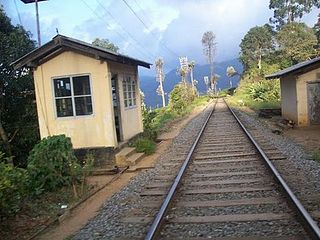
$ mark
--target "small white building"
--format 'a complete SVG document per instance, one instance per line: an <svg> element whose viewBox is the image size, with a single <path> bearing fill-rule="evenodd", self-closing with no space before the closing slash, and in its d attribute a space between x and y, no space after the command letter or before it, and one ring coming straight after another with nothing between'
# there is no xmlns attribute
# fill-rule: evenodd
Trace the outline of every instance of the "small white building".
<svg viewBox="0 0 320 240"><path fill-rule="evenodd" d="M283 118L294 121L299 126L306 126L320 124L320 57L305 61L267 76L266 79L280 78L281 94L281 106Z"/></svg>
<svg viewBox="0 0 320 240"><path fill-rule="evenodd" d="M52 40L17 60L13 64L15 68L28 68L33 71L37 109L41 138L54 135L64 134L70 138L75 149L81 150L97 149L101 152L109 153L121 143L142 132L143 128L141 112L141 104L139 90L138 66L150 68L149 63L116 53L106 49L89 44L79 40L60 35L56 35Z"/></svg>

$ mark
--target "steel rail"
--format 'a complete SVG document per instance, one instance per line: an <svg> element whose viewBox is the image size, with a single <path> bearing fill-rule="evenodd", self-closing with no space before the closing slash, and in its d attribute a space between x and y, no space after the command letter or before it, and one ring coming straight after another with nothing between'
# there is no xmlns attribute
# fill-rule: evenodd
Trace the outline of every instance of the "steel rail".
<svg viewBox="0 0 320 240"><path fill-rule="evenodd" d="M284 191L289 201L299 214L299 216L302 222L303 222L303 226L306 231L310 236L313 239L319 240L320 238L320 230L317 224L316 223L309 214L295 195L287 184L271 161L264 152L249 132L242 123L235 113L229 106L223 98L228 108L235 118L242 129L246 134L249 139L258 151L258 152L265 162L269 168L277 182L279 182L281 187Z"/></svg>
<svg viewBox="0 0 320 240"><path fill-rule="evenodd" d="M156 238L161 229L161 226L171 203L172 203L173 199L178 188L181 182L181 180L190 162L193 153L199 141L199 140L203 133L205 128L206 128L207 124L213 113L214 112L217 101L217 99L212 110L206 120L198 134L197 137L189 151L188 154L181 167L164 200L159 211L153 221L152 224L149 229L145 238L145 240L151 240Z"/></svg>

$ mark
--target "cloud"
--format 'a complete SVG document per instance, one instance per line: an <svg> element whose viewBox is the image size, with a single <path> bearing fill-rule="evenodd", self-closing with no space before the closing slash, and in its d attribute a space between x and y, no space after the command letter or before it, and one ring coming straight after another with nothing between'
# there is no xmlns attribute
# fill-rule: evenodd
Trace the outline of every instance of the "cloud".
<svg viewBox="0 0 320 240"><path fill-rule="evenodd" d="M216 34L217 50L215 61L221 61L238 57L240 41L250 28L267 23L273 12L268 9L268 1L264 0L183 0L147 0L125 0L148 27L145 27L122 1L116 0L109 1L97 0L56 0L41 2L40 7L40 19L43 42L50 40L56 33L56 27L62 34L90 42L96 37L108 39L120 47L120 51L125 54L151 62L158 56L163 56L167 70L175 68L179 65L178 57L184 55L200 64L206 63L202 51L201 39L204 32L210 30ZM33 33L36 40L34 8L33 4L25 4L17 0L18 6L25 28ZM14 23L18 23L16 10L13 1L0 0L8 14L12 18ZM313 12L302 19L311 27L316 20L317 11Z"/></svg>

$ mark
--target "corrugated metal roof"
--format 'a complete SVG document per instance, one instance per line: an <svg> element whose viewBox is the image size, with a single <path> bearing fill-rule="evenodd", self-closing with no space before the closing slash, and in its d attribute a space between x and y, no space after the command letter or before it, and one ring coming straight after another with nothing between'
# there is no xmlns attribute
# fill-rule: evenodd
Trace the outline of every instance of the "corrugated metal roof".
<svg viewBox="0 0 320 240"><path fill-rule="evenodd" d="M319 57L299 63L292 66L279 71L269 75L265 76L266 79L280 78L281 77L296 71L301 69L319 62L320 61L320 57Z"/></svg>
<svg viewBox="0 0 320 240"><path fill-rule="evenodd" d="M98 47L88 43L75 39L61 35L56 35L52 40L40 47L23 56L12 63L15 69L23 67L30 67L34 66L39 65L41 61L48 60L50 56L61 53L61 51L74 50L90 56L95 58L97 57L115 62L126 64L131 64L138 65L149 68L152 64L133 58L112 51L104 48Z"/></svg>

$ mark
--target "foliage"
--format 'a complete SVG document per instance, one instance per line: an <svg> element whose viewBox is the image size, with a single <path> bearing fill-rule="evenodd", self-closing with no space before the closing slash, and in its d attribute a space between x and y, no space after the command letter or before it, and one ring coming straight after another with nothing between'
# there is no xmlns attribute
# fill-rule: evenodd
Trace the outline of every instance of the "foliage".
<svg viewBox="0 0 320 240"><path fill-rule="evenodd" d="M178 115L183 115L188 105L190 105L195 98L196 94L192 86L186 83L178 83L174 88L170 94L169 99L169 107L172 111Z"/></svg>
<svg viewBox="0 0 320 240"><path fill-rule="evenodd" d="M52 191L62 186L73 184L81 174L81 167L77 162L72 147L71 140L64 135L59 135L57 136L53 136L43 139L37 144L33 148L28 158L28 164L27 169L30 176L30 187L34 190L35 194L39 194L45 191Z"/></svg>
<svg viewBox="0 0 320 240"><path fill-rule="evenodd" d="M291 23L284 26L280 30L277 35L277 40L282 57L289 60L293 64L315 57L317 54L317 50L313 47L315 47L317 43L317 39L315 35L313 30L303 23Z"/></svg>
<svg viewBox="0 0 320 240"><path fill-rule="evenodd" d="M143 152L148 155L149 155L155 152L156 148L156 146L155 142L145 137L139 137L134 143L134 147L135 147L137 152Z"/></svg>
<svg viewBox="0 0 320 240"><path fill-rule="evenodd" d="M92 168L93 170L94 162L94 154L87 152L83 161L81 165L82 167L81 171L82 171L81 181L80 194L83 195L84 193L85 188L86 184L86 178L90 175ZM74 193L75 195L75 192Z"/></svg>
<svg viewBox="0 0 320 240"><path fill-rule="evenodd" d="M24 198L26 196L27 190L28 175L25 169L18 168L0 161L0 217L10 216L16 213L20 208ZM0 155L2 155L1 153L0 151Z"/></svg>
<svg viewBox="0 0 320 240"><path fill-rule="evenodd" d="M240 58L245 67L248 68L253 66L257 66L261 70L261 63L262 59L268 55L268 54L274 50L273 33L272 28L267 24L263 26L257 26L250 29L246 34L242 40L240 46L241 50L240 51Z"/></svg>
<svg viewBox="0 0 320 240"><path fill-rule="evenodd" d="M273 9L274 10L274 14L273 19L270 19L270 22L275 23L279 28L287 23L291 23L295 21L295 19L300 18L306 13L309 13L314 6L316 7L320 7L320 1L308 0L303 1L299 0L270 0L269 9Z"/></svg>
<svg viewBox="0 0 320 240"><path fill-rule="evenodd" d="M245 88L245 92L253 101L264 102L275 102L280 101L280 81L278 80L271 80L265 81L267 80L263 80L256 83L254 83L248 84Z"/></svg>
<svg viewBox="0 0 320 240"><path fill-rule="evenodd" d="M13 26L3 10L0 6L0 95L0 150L6 153L7 157L13 157L14 165L22 166L26 166L26 157L28 153L39 139L34 90L34 86L31 72L24 68L16 71L10 64L17 59L35 48L35 42L30 39L30 33L25 31L21 26Z"/></svg>
<svg viewBox="0 0 320 240"><path fill-rule="evenodd" d="M119 51L119 47L114 44L107 39L105 39L95 38L95 39L92 43L92 45L110 50L116 53L120 52Z"/></svg>
<svg viewBox="0 0 320 240"><path fill-rule="evenodd" d="M230 103L235 105L242 106L247 106L255 110L262 108L280 108L280 83L279 79L273 80L265 80L264 77L266 75L279 70L279 66L276 64L271 65L267 64L263 64L261 71L257 68L251 68L246 71L242 77L239 86L235 91L233 96L229 99Z"/></svg>

